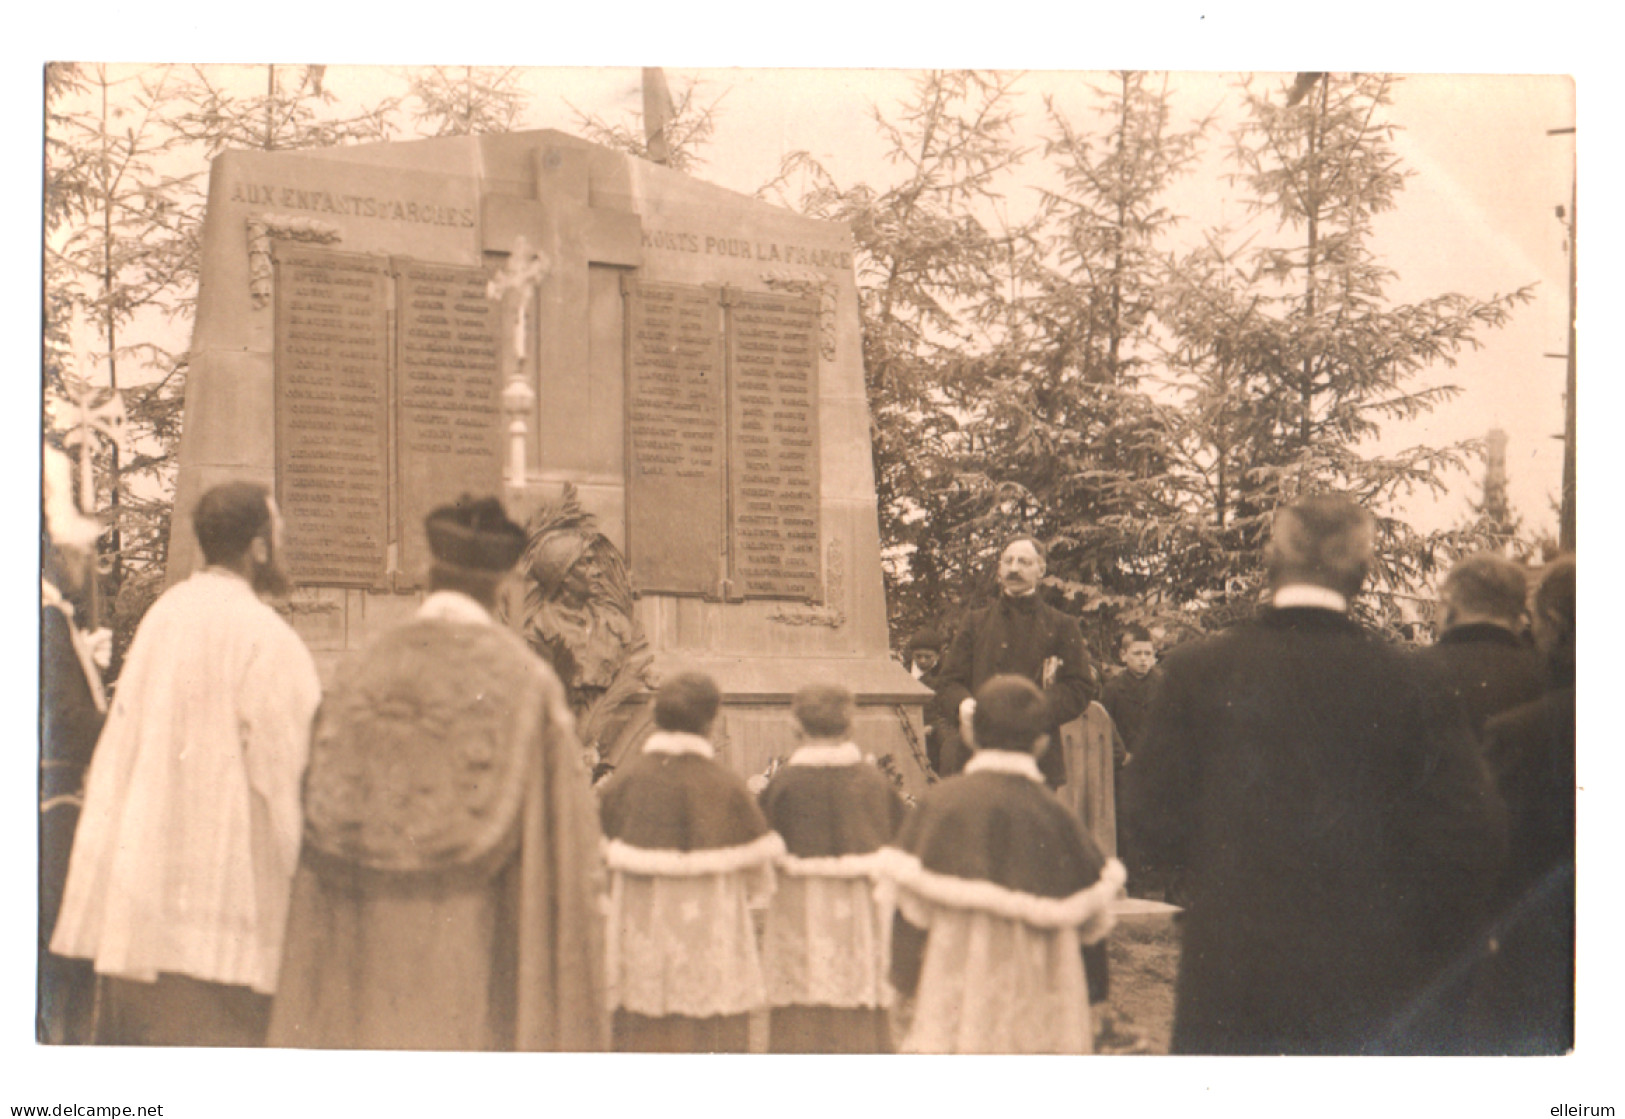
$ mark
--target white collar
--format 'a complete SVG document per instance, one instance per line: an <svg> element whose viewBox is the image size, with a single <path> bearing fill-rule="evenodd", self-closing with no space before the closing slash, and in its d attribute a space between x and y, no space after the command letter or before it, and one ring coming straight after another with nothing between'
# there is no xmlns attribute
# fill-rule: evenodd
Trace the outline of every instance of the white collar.
<svg viewBox="0 0 1625 1119"><path fill-rule="evenodd" d="M469 624L494 624L491 614L474 599L460 592L449 590L437 590L428 594L417 612L417 618Z"/></svg>
<svg viewBox="0 0 1625 1119"><path fill-rule="evenodd" d="M42 607L57 607L67 618L74 618L74 608L70 602L66 600L57 587L42 576L41 581L41 595Z"/></svg>
<svg viewBox="0 0 1625 1119"><path fill-rule="evenodd" d="M1025 777L1040 784L1044 784L1044 778L1038 767L1036 759L1030 754L996 749L978 749L962 768L964 773L988 772Z"/></svg>
<svg viewBox="0 0 1625 1119"><path fill-rule="evenodd" d="M1292 584L1275 589L1272 596L1272 605L1277 608L1302 607L1314 607L1346 613L1348 609L1348 602L1345 596L1331 589L1309 584Z"/></svg>
<svg viewBox="0 0 1625 1119"><path fill-rule="evenodd" d="M210 576L247 588L253 593L253 586L249 578L239 572L227 567L219 565L206 565L195 573L199 575Z"/></svg>
<svg viewBox="0 0 1625 1119"><path fill-rule="evenodd" d="M855 765L862 761L862 754L857 745L851 742L838 742L832 739L810 739L792 753L787 764L799 766L832 767Z"/></svg>
<svg viewBox="0 0 1625 1119"><path fill-rule="evenodd" d="M715 749L712 743L704 737L690 733L661 731L657 730L649 736L642 748L642 752L648 754L680 755L689 754L710 758L715 758Z"/></svg>

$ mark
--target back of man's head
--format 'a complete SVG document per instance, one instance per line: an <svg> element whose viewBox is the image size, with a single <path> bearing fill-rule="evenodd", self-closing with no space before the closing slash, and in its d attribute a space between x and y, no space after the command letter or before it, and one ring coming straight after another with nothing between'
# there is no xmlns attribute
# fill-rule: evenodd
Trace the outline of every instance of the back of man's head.
<svg viewBox="0 0 1625 1119"><path fill-rule="evenodd" d="M1537 587L1533 601L1533 611L1536 617L1534 629L1537 642L1552 663L1573 668L1577 649L1577 585L1575 556L1568 555L1560 558L1547 567Z"/></svg>
<svg viewBox="0 0 1625 1119"><path fill-rule="evenodd" d="M1541 579L1536 591L1534 601L1535 609L1554 621L1564 625L1572 632L1576 630L1577 616L1577 594L1576 561L1574 556L1568 555L1558 559L1548 566Z"/></svg>
<svg viewBox="0 0 1625 1119"><path fill-rule="evenodd" d="M454 502L432 510L425 519L425 534L432 559L428 580L431 590L456 590L489 607L494 606L502 581L517 563L527 544L526 532L508 518L500 501L494 497L475 498L465 493Z"/></svg>
<svg viewBox="0 0 1625 1119"><path fill-rule="evenodd" d="M1493 622L1515 630L1525 613L1529 585L1522 568L1499 554L1483 551L1464 558L1451 569L1441 588L1441 596L1447 611L1447 626L1476 621Z"/></svg>
<svg viewBox="0 0 1625 1119"><path fill-rule="evenodd" d="M977 748L1032 753L1039 739L1048 732L1047 705L1041 691L1027 678L1011 675L998 675L988 680L976 693L972 729Z"/></svg>
<svg viewBox="0 0 1625 1119"><path fill-rule="evenodd" d="M814 684L802 688L795 695L792 707L793 716L806 736L816 738L844 738L851 729L854 704L852 694L844 687L828 684Z"/></svg>
<svg viewBox="0 0 1625 1119"><path fill-rule="evenodd" d="M1374 558L1375 523L1370 514L1353 501L1340 495L1313 495L1277 510L1266 555L1270 585L1275 588L1293 584L1308 584L1328 588L1350 598L1360 590Z"/></svg>
<svg viewBox="0 0 1625 1119"><path fill-rule="evenodd" d="M671 732L705 735L710 731L720 706L720 692L711 677L698 673L684 673L675 676L661 684L655 695L654 720L658 729Z"/></svg>
<svg viewBox="0 0 1625 1119"><path fill-rule="evenodd" d="M221 484L208 490L193 509L193 527L206 562L212 565L231 565L239 561L255 539L268 529L271 519L268 490L256 483L238 481Z"/></svg>

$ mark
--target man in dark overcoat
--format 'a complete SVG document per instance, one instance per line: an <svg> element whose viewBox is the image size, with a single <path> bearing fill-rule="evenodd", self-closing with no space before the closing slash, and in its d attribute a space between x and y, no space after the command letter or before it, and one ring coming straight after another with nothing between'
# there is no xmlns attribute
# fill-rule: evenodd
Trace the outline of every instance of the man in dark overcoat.
<svg viewBox="0 0 1625 1119"><path fill-rule="evenodd" d="M1540 697L1546 685L1540 656L1520 638L1529 588L1522 568L1499 554L1485 552L1464 557L1451 569L1440 591L1444 628L1436 644L1418 651L1417 658L1428 670L1439 674L1440 684L1461 704L1476 734L1481 735L1489 717Z"/></svg>
<svg viewBox="0 0 1625 1119"><path fill-rule="evenodd" d="M1510 852L1500 886L1493 931L1495 950L1485 977L1486 1036L1481 1050L1501 1054L1561 1054L1574 1045L1576 882L1576 562L1568 555L1549 566L1534 596L1533 632L1549 673L1549 689L1538 699L1492 718L1485 727L1486 754L1498 788L1508 805Z"/></svg>
<svg viewBox="0 0 1625 1119"><path fill-rule="evenodd" d="M1050 741L1059 744L1059 726L1080 716L1096 694L1094 679L1077 620L1043 602L1037 591L1047 568L1045 547L1034 536L1017 535L1004 544L998 562L999 598L991 605L970 615L950 645L938 675L938 706L948 717L943 730L939 771L944 777L959 772L970 755L957 724L974 692L995 675L1025 676L1042 690L1047 707ZM1049 787L1058 789L1067 779L1063 750L1052 747L1038 762Z"/></svg>
<svg viewBox="0 0 1625 1119"><path fill-rule="evenodd" d="M1366 512L1344 498L1317 495L1278 511L1267 556L1273 603L1248 623L1170 653L1144 739L1126 771L1128 800L1146 856L1188 867L1188 897L1172 1046L1179 1053L1234 1054L1430 1052L1454 1047L1416 1029L1419 1009L1431 1007L1430 990L1462 957L1481 918L1505 849L1504 815L1469 730L1452 703L1422 685L1411 657L1362 629L1347 613L1373 559L1374 523Z"/></svg>

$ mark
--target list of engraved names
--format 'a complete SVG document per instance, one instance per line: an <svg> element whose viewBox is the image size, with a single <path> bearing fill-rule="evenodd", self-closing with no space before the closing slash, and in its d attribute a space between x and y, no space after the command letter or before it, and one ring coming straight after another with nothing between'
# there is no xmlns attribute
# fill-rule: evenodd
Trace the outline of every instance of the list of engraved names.
<svg viewBox="0 0 1625 1119"><path fill-rule="evenodd" d="M644 284L638 290L640 308L633 321L631 347L630 447L634 471L641 476L719 479L721 467L720 379L716 368L716 300L702 289Z"/></svg>
<svg viewBox="0 0 1625 1119"><path fill-rule="evenodd" d="M387 453L388 423L386 272L383 261L347 254L291 249L277 253L276 313L277 469L279 503L287 525L288 566L295 580L311 584L375 585L381 582L388 525Z"/></svg>
<svg viewBox="0 0 1625 1119"><path fill-rule="evenodd" d="M730 315L732 476L733 570L737 588L743 595L819 599L819 494L817 416L817 305L811 301L781 295L736 294Z"/></svg>
<svg viewBox="0 0 1625 1119"><path fill-rule="evenodd" d="M628 287L627 344L628 534L629 556L645 589L679 593L714 593L718 585L722 552L723 446L721 363L718 342L721 310L714 290L670 284L636 284Z"/></svg>
<svg viewBox="0 0 1625 1119"><path fill-rule="evenodd" d="M396 267L399 314L398 406L401 525L416 527L433 508L465 494L483 495L497 492L501 478L501 416L496 305L486 298L486 274L480 269L403 262ZM402 531L401 573L409 581L419 572L426 557L420 532Z"/></svg>

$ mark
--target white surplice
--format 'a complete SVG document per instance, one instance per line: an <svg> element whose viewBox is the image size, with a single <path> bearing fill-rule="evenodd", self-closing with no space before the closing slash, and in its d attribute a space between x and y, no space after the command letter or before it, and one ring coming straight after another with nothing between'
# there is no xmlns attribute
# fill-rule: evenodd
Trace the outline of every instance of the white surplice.
<svg viewBox="0 0 1625 1119"><path fill-rule="evenodd" d="M163 971L274 994L301 824L299 786L321 688L312 658L299 637L239 576L209 567L163 594L142 622L130 650L86 780L85 801L51 949L60 955L92 958L99 973L147 982Z"/></svg>

